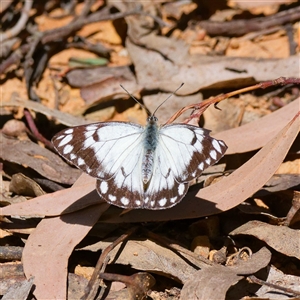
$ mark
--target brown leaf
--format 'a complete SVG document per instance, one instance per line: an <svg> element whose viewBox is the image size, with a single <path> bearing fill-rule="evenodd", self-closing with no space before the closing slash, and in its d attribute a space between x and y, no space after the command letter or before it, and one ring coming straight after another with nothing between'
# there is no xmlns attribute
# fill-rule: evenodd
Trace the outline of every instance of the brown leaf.
<svg viewBox="0 0 300 300"><path fill-rule="evenodd" d="M59 217L44 219L40 222L33 233L29 237L25 245L22 258L25 274L27 278L34 276L36 287L34 294L38 299L65 299L67 290L67 271L68 259L74 248L86 235L97 221L101 215L107 208L108 204L104 204L96 209L92 206L80 211Z"/></svg>
<svg viewBox="0 0 300 300"><path fill-rule="evenodd" d="M25 100L21 98L16 95L12 95L11 99L8 101L4 102L0 101L0 107L9 107L13 106L18 107L22 107L30 109L36 112L42 113L44 115L49 117L54 118L60 122L60 123L65 125L68 126L75 126L87 124L88 122L81 117L77 117L67 113L54 109L50 109L38 102Z"/></svg>
<svg viewBox="0 0 300 300"><path fill-rule="evenodd" d="M298 98L287 105L268 115L260 119L237 128L232 129L215 134L214 137L225 141L228 147L226 154L242 153L258 149L262 147L276 135L282 128L288 124L295 115L295 112L299 111L300 103L300 98Z"/></svg>
<svg viewBox="0 0 300 300"><path fill-rule="evenodd" d="M300 293L300 277L286 274L283 273L272 265L269 268L268 272L267 277L265 281L272 284L277 284L284 288L296 290ZM277 299L281 300L286 299L291 299L290 294L286 292L280 291L274 287L271 287L267 285L262 285L260 289L255 293L256 296L262 298L270 299L270 295L272 295L272 299Z"/></svg>
<svg viewBox="0 0 300 300"><path fill-rule="evenodd" d="M58 191L50 194L43 195L26 202L19 203L1 208L0 210L2 215L16 215L29 216L33 215L40 216L54 216L77 211L91 205L104 203L98 195L95 189L95 179L92 178L85 174L83 174L72 187L67 189Z"/></svg>
<svg viewBox="0 0 300 300"><path fill-rule="evenodd" d="M293 256L300 259L300 243L299 245L300 237L300 232L291 228L283 226L276 226L265 223L258 221L250 221L237 228L230 233L232 235L237 235L241 234L248 235L252 235L268 244L272 248L279 252L289 256Z"/></svg>
<svg viewBox="0 0 300 300"><path fill-rule="evenodd" d="M5 137L4 135L0 133L0 138L1 158L4 160L22 165L25 165L31 168L43 176L54 181L66 184L73 184L82 172L73 168L68 165L57 155L46 149L41 147L34 143L30 141L21 141L17 139L13 139Z"/></svg>
<svg viewBox="0 0 300 300"><path fill-rule="evenodd" d="M215 299L217 294L218 299L224 299L229 288L243 278L242 274L250 274L254 273L268 265L271 258L271 252L265 248L262 248L247 261L242 262L239 266L227 267L220 265L211 266L204 270L197 271L190 280L185 283L182 289L180 299Z"/></svg>
<svg viewBox="0 0 300 300"><path fill-rule="evenodd" d="M195 93L201 89L208 88L236 87L250 83L268 80L282 76L288 68L290 77L298 77L299 73L299 57L295 55L284 59L262 59L258 60L254 58L225 57L221 57L216 60L214 57L199 55L187 55L179 56L172 61L160 53L164 51L160 48L159 51L150 50L132 43L129 39L126 39L126 46L135 67L138 83L146 89L156 89L174 91L183 82L187 83L176 93L180 95L185 95ZM182 41L168 38L174 49L181 49L182 45ZM161 44L161 39L157 36L157 41ZM236 71L230 71L234 68Z"/></svg>
<svg viewBox="0 0 300 300"><path fill-rule="evenodd" d="M112 250L109 255L111 259L118 264L129 265L136 269L149 272L158 272L170 277L171 276L181 282L186 282L196 272L195 268L184 260L174 252L150 240L138 241L130 240L124 245L119 245ZM111 242L102 241L83 248L80 250L88 250L96 252L101 249L105 249ZM201 268L205 268L207 265L200 261L196 262L190 257L186 257ZM179 273L178 270L182 270Z"/></svg>

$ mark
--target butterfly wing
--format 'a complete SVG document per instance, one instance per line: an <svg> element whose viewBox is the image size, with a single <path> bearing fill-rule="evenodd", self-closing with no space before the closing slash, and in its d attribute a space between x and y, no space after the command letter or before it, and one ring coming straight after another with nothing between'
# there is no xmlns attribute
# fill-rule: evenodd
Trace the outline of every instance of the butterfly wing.
<svg viewBox="0 0 300 300"><path fill-rule="evenodd" d="M62 131L55 135L52 142L57 151L67 160L91 176L101 179L97 183L97 189L100 195L104 197L108 202L116 205L113 200L115 196L122 195L122 188L128 195L128 191L133 191L141 200L143 197L143 189L139 165L142 158L141 140L144 129L141 125L123 122L104 122L70 128Z"/></svg>
<svg viewBox="0 0 300 300"><path fill-rule="evenodd" d="M198 127L186 124L171 124L165 126L160 129L159 141L156 151L156 155L154 169L150 184L146 192L147 208L152 209L163 209L171 207L181 201L188 189L188 182L191 180L200 176L204 169L217 162L224 154L227 148L224 142L213 138L209 135L209 131Z"/></svg>

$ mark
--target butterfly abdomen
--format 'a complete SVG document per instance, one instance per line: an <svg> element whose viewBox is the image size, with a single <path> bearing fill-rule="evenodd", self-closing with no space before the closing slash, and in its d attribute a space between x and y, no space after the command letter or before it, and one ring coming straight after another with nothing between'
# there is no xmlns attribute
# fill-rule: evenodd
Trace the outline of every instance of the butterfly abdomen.
<svg viewBox="0 0 300 300"><path fill-rule="evenodd" d="M159 131L156 121L156 117L155 119L150 117L150 118L144 132L144 152L142 162L142 176L144 184L146 184L150 181L153 172L154 156L158 141L158 129Z"/></svg>

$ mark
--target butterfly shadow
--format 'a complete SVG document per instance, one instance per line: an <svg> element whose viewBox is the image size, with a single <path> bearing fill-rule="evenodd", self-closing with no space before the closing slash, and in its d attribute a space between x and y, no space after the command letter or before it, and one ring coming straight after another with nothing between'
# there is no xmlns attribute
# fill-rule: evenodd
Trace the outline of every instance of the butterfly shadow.
<svg viewBox="0 0 300 300"><path fill-rule="evenodd" d="M86 212L90 210L95 210L99 211L99 215L100 217L102 212L108 209L110 205L100 198L96 190L93 190L75 201L65 209L61 212L60 219L65 222L90 226L93 221Z"/></svg>

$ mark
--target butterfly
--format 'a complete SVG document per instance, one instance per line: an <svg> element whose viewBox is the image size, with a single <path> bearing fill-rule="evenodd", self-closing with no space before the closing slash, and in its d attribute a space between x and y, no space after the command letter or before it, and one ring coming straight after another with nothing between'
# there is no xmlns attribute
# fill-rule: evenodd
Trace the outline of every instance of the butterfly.
<svg viewBox="0 0 300 300"><path fill-rule="evenodd" d="M52 142L58 153L67 160L86 173L97 179L96 188L99 195L107 202L116 206L128 209L142 209L159 210L169 208L179 203L187 193L190 181L200 176L204 169L217 162L224 154L227 148L224 142L213 138L209 135L209 131L192 125L180 123L174 123L158 127L157 120L154 114L147 118L147 126L126 122L102 122L65 129L54 136Z"/></svg>

